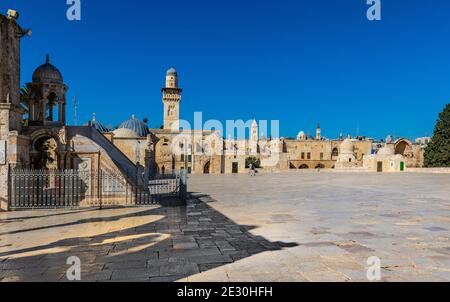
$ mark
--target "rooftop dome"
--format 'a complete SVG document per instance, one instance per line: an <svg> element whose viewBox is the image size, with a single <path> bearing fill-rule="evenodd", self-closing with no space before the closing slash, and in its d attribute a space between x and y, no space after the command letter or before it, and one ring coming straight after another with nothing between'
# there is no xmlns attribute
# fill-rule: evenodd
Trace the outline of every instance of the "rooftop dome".
<svg viewBox="0 0 450 302"><path fill-rule="evenodd" d="M123 122L119 127L119 129L128 129L134 132L139 137L145 137L149 134L149 130L147 125L145 122L141 121L138 119L133 115L130 119Z"/></svg>
<svg viewBox="0 0 450 302"><path fill-rule="evenodd" d="M340 147L341 150L340 151L341 154L353 154L354 152L354 143L350 138L346 138L342 143Z"/></svg>
<svg viewBox="0 0 450 302"><path fill-rule="evenodd" d="M166 74L169 75L177 75L177 72L172 66L167 72Z"/></svg>
<svg viewBox="0 0 450 302"><path fill-rule="evenodd" d="M111 130L107 127L102 124L96 120L96 115L94 112L92 120L90 121L90 125L100 132L103 133L110 132Z"/></svg>
<svg viewBox="0 0 450 302"><path fill-rule="evenodd" d="M138 138L139 136L133 131L129 129L124 128L120 128L115 130L114 129L113 133L116 138Z"/></svg>
<svg viewBox="0 0 450 302"><path fill-rule="evenodd" d="M297 136L297 140L302 140L306 139L306 135L304 131L300 131Z"/></svg>
<svg viewBox="0 0 450 302"><path fill-rule="evenodd" d="M46 63L38 67L34 72L32 78L33 83L46 83L59 84L63 84L63 77L61 73L55 66L50 63L50 57L47 53L46 59Z"/></svg>

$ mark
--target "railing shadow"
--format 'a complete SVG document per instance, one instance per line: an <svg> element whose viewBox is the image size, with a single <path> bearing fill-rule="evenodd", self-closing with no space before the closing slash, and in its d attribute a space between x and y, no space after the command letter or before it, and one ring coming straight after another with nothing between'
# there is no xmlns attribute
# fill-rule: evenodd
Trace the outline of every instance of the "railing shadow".
<svg viewBox="0 0 450 302"><path fill-rule="evenodd" d="M125 228L104 234L88 237L62 239L49 244L0 253L0 278L4 281L66 281L67 258L75 256L81 259L82 281L175 281L247 258L263 252L280 250L297 246L298 243L272 242L260 236L253 235L250 231L257 227L249 225L239 225L203 201L206 198L213 201L208 195L191 194L185 207L156 207L134 213L103 218L81 219L68 225L83 225L89 222L104 223L119 223L128 217L138 218L154 216L163 218L146 224ZM57 223L46 227L57 232L61 224Z"/></svg>

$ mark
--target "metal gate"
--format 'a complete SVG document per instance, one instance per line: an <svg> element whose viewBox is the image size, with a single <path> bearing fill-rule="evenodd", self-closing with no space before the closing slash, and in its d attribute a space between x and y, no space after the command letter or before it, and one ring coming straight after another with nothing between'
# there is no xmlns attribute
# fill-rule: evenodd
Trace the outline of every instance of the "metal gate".
<svg viewBox="0 0 450 302"><path fill-rule="evenodd" d="M154 176L147 185L139 186L131 184L122 174L103 170L95 171L55 170L28 170L16 169L9 172L9 196L11 209L62 208L121 206L135 206L155 204L167 199L174 198L184 200L186 196L186 174L178 173L172 175Z"/></svg>

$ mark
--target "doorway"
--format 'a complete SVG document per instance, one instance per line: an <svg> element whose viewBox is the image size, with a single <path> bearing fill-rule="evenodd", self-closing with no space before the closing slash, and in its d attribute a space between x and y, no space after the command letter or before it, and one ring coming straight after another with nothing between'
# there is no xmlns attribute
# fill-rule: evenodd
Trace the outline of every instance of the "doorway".
<svg viewBox="0 0 450 302"><path fill-rule="evenodd" d="M378 173L382 173L383 171L383 162L377 162L377 171Z"/></svg>
<svg viewBox="0 0 450 302"><path fill-rule="evenodd" d="M232 165L232 172L233 174L237 174L239 171L239 164L237 162L233 162Z"/></svg>
<svg viewBox="0 0 450 302"><path fill-rule="evenodd" d="M210 162L208 161L204 166L203 173L206 174L210 174Z"/></svg>

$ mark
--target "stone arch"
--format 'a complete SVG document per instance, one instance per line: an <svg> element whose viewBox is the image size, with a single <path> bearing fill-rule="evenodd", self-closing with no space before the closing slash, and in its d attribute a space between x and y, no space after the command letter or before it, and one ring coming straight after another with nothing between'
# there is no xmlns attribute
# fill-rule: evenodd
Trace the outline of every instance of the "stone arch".
<svg viewBox="0 0 450 302"><path fill-rule="evenodd" d="M334 149L333 147L332 153L332 157L338 157L339 155L339 150L336 146Z"/></svg>
<svg viewBox="0 0 450 302"><path fill-rule="evenodd" d="M408 140L403 138L396 141L394 148L395 152L395 154L399 154L406 157L409 157L413 155L413 148L412 143Z"/></svg>
<svg viewBox="0 0 450 302"><path fill-rule="evenodd" d="M297 169L297 168L293 163L289 163L289 169Z"/></svg>
<svg viewBox="0 0 450 302"><path fill-rule="evenodd" d="M49 170L55 170L59 168L59 164L58 163L59 159L58 148L58 144L56 140L51 136L42 136L37 139L33 141L33 151L31 154L31 162L32 168L36 169Z"/></svg>
<svg viewBox="0 0 450 302"><path fill-rule="evenodd" d="M43 129L35 132L31 135L31 142L32 152L37 151L39 151L35 149L36 143L37 141L42 139L43 138L50 138L54 139L57 144L58 149L59 151L63 151L63 146L58 135L52 131L48 129Z"/></svg>
<svg viewBox="0 0 450 302"><path fill-rule="evenodd" d="M309 169L309 166L307 164L303 164L299 166L299 169Z"/></svg>
<svg viewBox="0 0 450 302"><path fill-rule="evenodd" d="M325 165L321 163L320 163L316 165L315 168L316 169L325 169Z"/></svg>

